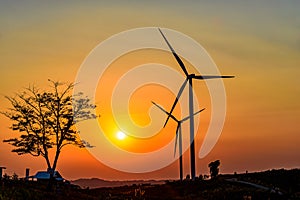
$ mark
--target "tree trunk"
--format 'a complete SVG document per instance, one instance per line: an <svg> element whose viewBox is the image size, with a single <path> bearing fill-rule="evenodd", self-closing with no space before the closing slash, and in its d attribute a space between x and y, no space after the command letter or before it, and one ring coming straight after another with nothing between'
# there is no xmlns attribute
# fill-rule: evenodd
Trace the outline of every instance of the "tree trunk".
<svg viewBox="0 0 300 200"><path fill-rule="evenodd" d="M50 178L48 184L48 191L52 191L53 187L53 186L56 181L54 177L54 174L56 169L57 163L60 153L59 149L58 151L57 149L53 163L52 169L50 165L50 168L48 170L49 175L50 173Z"/></svg>
<svg viewBox="0 0 300 200"><path fill-rule="evenodd" d="M48 156L48 154L45 154L44 158L45 158L47 166L47 170L51 168L51 166Z"/></svg>
<svg viewBox="0 0 300 200"><path fill-rule="evenodd" d="M53 163L52 169L54 170L52 171L55 171L57 164L60 153L59 149L58 151L57 149Z"/></svg>

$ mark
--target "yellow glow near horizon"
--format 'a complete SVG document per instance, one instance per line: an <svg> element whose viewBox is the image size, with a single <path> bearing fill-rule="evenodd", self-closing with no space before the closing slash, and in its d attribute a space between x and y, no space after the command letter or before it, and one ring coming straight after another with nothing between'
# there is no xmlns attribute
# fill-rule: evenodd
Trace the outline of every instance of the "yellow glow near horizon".
<svg viewBox="0 0 300 200"><path fill-rule="evenodd" d="M126 138L126 134L120 131L118 132L117 132L116 136L118 140L124 140Z"/></svg>

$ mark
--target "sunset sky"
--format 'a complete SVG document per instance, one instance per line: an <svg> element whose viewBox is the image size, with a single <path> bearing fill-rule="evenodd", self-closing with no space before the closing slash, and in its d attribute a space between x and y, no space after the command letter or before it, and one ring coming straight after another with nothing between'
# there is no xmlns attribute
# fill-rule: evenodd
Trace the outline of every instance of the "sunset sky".
<svg viewBox="0 0 300 200"><path fill-rule="evenodd" d="M4 96L11 96L30 84L34 84L42 88L47 88L49 79L67 82L74 82L79 69L85 58L98 44L113 35L130 29L144 27L159 27L172 29L186 34L204 47L224 75L236 75L235 79L224 81L227 97L227 113L224 128L219 140L213 150L203 159L197 158L197 174L208 174L208 163L217 159L221 160L220 173L227 173L264 170L275 168L300 168L300 162L300 12L300 2L296 0L239 1L235 0L221 1L136 1L65 1L57 3L53 2L27 0L19 2L4 0L0 2L0 109L4 110L10 106ZM145 50L130 53L113 62L99 83L96 97L97 111L101 116L99 123L103 125L107 136L120 148L137 153L154 151L166 144L173 138L176 125L173 121L152 140L134 141L121 141L115 138L118 130L111 117L110 102L113 88L117 81L126 71L137 65L156 62L167 65L184 75L169 52ZM111 180L138 179L157 179L178 178L178 163L176 162L157 171L146 173L127 173L118 171L101 163L86 150L70 146L63 151L57 168L66 179L73 179L87 177L96 177ZM175 96L165 88L154 85L148 85L135 91L129 102L130 113L133 120L141 126L146 126L151 120L148 114L153 99L169 110ZM25 168L30 168L32 174L47 167L42 158L34 158L30 156L19 156L11 152L12 146L1 141L17 134L9 130L10 122L4 117L0 115L0 166L5 166L8 174L15 172L24 177ZM207 108L201 114L199 134L196 139L196 152L199 151L208 126L211 112L208 92L205 84L195 81L194 86L201 108ZM184 155L184 174L189 174L189 150ZM165 118L162 112L154 111L160 116L155 123L162 125ZM180 114L178 106L175 111L176 116Z"/></svg>

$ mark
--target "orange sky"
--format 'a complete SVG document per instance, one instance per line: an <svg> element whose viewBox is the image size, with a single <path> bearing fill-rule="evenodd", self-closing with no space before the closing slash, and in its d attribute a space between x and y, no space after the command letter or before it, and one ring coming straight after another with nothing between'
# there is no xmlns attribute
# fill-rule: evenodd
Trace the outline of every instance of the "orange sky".
<svg viewBox="0 0 300 200"><path fill-rule="evenodd" d="M84 59L94 47L112 35L132 28L153 26L170 28L181 32L193 38L205 48L219 67L220 72L225 75L235 75L236 79L224 81L227 95L227 114L224 128L216 147L203 159L197 159L197 173L208 173L208 163L217 159L221 159L221 173L226 173L262 170L272 168L292 168L300 166L300 127L299 122L300 116L299 89L300 61L299 55L300 47L299 13L300 3L293 1L267 1L263 3L256 1L237 3L231 0L226 4L221 1L212 3L189 1L185 3L174 1L167 1L160 3L153 1L149 3L136 1L126 4L121 1L110 3L73 1L57 4L26 1L17 4L9 1L1 1L0 6L0 94L11 95L32 83L45 88L49 79L74 82L78 70ZM79 149L69 146L61 155L58 168L67 179L73 179L81 177L96 177L113 180L122 179L161 179L178 177L177 162L155 172L140 174L125 173L114 170L97 161L86 149ZM156 52L142 51L127 55L115 62L99 84L98 89L103 93L97 93L97 101L101 116L100 123L108 124L109 106L110 92L114 82L126 69L147 61L163 63L171 66L181 73L172 55L165 52ZM130 109L133 119L142 126L147 124L150 120L147 113L152 99L169 109L174 97L166 88L155 85L149 85L135 92L130 103ZM35 159L30 156L18 156L11 152L12 146L0 142L0 166L6 166L9 174L16 173L23 176L28 166L33 174L38 170L43 170L46 166L42 158ZM209 96L204 83L194 82L195 91L199 91L200 107L207 108L201 115L201 128L196 141L196 153L200 148L210 119L210 105ZM170 123L169 127L158 134L151 144L132 145L132 142L116 142L124 149L136 152L153 150L166 143L173 137L175 123ZM0 140L11 137L13 133L8 129L9 121L0 115ZM189 173L188 151L184 156L184 174ZM7 101L0 97L0 110L8 107ZM101 90L106 80L111 83Z"/></svg>

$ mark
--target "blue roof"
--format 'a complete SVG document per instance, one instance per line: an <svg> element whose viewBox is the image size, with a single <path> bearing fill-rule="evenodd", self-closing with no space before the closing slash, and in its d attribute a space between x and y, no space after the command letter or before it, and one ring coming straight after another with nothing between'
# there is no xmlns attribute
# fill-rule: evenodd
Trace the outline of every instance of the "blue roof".
<svg viewBox="0 0 300 200"><path fill-rule="evenodd" d="M50 179L50 173L49 173L46 171L40 171L36 173L33 177L34 178L40 179L41 180L45 180ZM54 174L54 178L59 181L59 180L63 180L62 176L60 175L58 171L55 171Z"/></svg>

